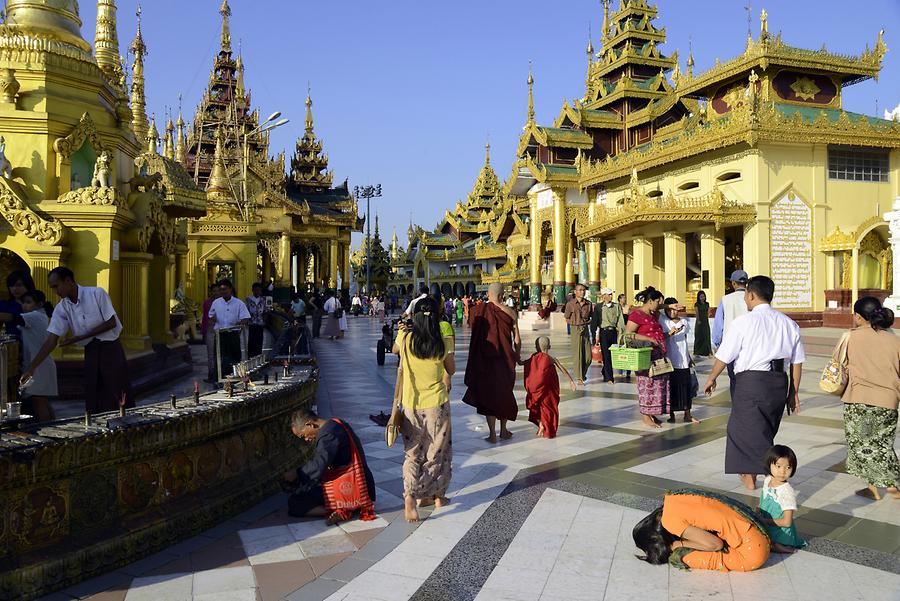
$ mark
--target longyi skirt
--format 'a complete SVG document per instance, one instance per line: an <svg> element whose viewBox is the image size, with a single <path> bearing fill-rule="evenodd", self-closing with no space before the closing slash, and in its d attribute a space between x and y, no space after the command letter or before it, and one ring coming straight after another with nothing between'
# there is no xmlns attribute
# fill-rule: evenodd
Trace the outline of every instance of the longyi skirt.
<svg viewBox="0 0 900 601"><path fill-rule="evenodd" d="M898 416L897 410L857 403L844 403L845 434L848 444L848 455L846 465L847 472L863 479L869 484L879 487L900 486L900 465L894 446Z"/></svg>

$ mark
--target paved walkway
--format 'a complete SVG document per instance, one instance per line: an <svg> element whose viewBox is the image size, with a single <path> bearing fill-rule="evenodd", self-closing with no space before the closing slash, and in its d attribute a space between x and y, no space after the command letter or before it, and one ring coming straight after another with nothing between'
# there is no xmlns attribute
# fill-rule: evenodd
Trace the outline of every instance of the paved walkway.
<svg viewBox="0 0 900 601"><path fill-rule="evenodd" d="M592 366L587 388L563 393L559 436L553 440L537 439L524 411L512 426L513 440L489 446L482 419L461 402L469 330L458 330L457 359L460 371L453 379L454 470L450 504L414 526L402 520L401 445L386 449L382 431L366 417L389 407L396 366L394 357L378 368L374 351L381 324L368 318L352 318L346 340L316 342L322 377L318 399L319 412L348 419L362 440L376 480L379 520L325 528L320 520L298 521L286 515L284 495L277 495L249 511L197 537L113 573L82 584L48 599L143 600L279 600L392 601L401 599L455 601L640 599L809 600L831 599L869 601L900 599L900 501L869 502L852 495L861 483L844 473L845 448L839 399L819 395L816 382L826 359L810 357L802 387L803 410L784 421L777 441L791 445L801 461L794 483L800 496L798 528L810 541L809 549L788 557L773 555L763 569L749 574L689 573L637 561L630 535L633 525L657 505L664 490L693 484L726 492L755 506L756 498L745 495L736 478L722 475L724 433L729 407L727 379L721 378L716 396L695 401L695 413L702 425L666 424L660 432L642 427L634 384L601 384L599 369ZM567 362L569 358L567 337L554 332L552 353ZM532 348L535 333L524 332L523 348ZM524 393L520 379L515 391L524 409ZM701 381L709 369L709 361L700 363Z"/></svg>

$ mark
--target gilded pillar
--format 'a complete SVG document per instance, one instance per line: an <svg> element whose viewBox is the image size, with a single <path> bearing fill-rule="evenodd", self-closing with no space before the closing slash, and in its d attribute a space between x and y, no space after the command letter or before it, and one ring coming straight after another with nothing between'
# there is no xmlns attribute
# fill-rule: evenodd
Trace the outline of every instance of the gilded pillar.
<svg viewBox="0 0 900 601"><path fill-rule="evenodd" d="M852 307L858 298L859 294L859 249L857 243L852 250L851 257L852 272L851 273L851 297L850 306Z"/></svg>
<svg viewBox="0 0 900 601"><path fill-rule="evenodd" d="M148 303L150 298L149 281L149 270L151 262L154 258L152 254L139 252L121 252L120 259L122 290L122 305L117 309L123 328L121 338L123 346L128 350L147 351L152 349L151 340L149 334L149 322L150 310Z"/></svg>
<svg viewBox="0 0 900 601"><path fill-rule="evenodd" d="M350 263L350 245L348 243L342 245L341 255L342 259L342 266L341 270L343 290L349 293L350 284L352 280L352 275Z"/></svg>
<svg viewBox="0 0 900 601"><path fill-rule="evenodd" d="M329 246L329 262L327 279L329 288L336 288L337 284L338 254L338 241L335 239L331 239Z"/></svg>
<svg viewBox="0 0 900 601"><path fill-rule="evenodd" d="M554 247L553 253L554 267L553 293L556 301L560 306L564 303L566 294L566 263L569 257L568 246L568 233L566 229L564 192L554 189L552 192L553 196L552 231Z"/></svg>
<svg viewBox="0 0 900 601"><path fill-rule="evenodd" d="M586 243L587 258L588 264L588 285L591 302L597 302L597 296L600 286L600 242L592 240Z"/></svg>
<svg viewBox="0 0 900 601"><path fill-rule="evenodd" d="M49 272L54 268L62 264L68 252L65 247L40 247L27 250L32 277L38 289L47 290L47 279Z"/></svg>
<svg viewBox="0 0 900 601"><path fill-rule="evenodd" d="M292 284L291 279L292 274L291 267L291 240L289 234L282 233L280 241L279 264L276 270L281 281L284 285L288 285Z"/></svg>
<svg viewBox="0 0 900 601"><path fill-rule="evenodd" d="M569 293L574 287L576 283L577 277L574 271L574 266L578 250L577 246L572 238L567 235L567 246L565 272L566 292Z"/></svg>
<svg viewBox="0 0 900 601"><path fill-rule="evenodd" d="M664 236L664 279L663 290L666 295L674 297L683 302L686 296L687 286L687 267L685 237L681 234L674 232L666 232Z"/></svg>
<svg viewBox="0 0 900 601"><path fill-rule="evenodd" d="M535 310L540 309L541 303L541 294L542 282L540 269L542 260L541 251L541 225L538 221L537 216L537 206L536 195L529 192L530 210L529 230L530 240L530 256L529 260L530 274L530 309Z"/></svg>
<svg viewBox="0 0 900 601"><path fill-rule="evenodd" d="M607 273L606 286L613 289L617 294L626 293L626 258L624 250L624 241L606 241L606 269Z"/></svg>
<svg viewBox="0 0 900 601"><path fill-rule="evenodd" d="M635 278L635 294L650 285L654 285L653 276L654 267L653 264L653 246L651 238L638 237L633 240L633 262Z"/></svg>
<svg viewBox="0 0 900 601"><path fill-rule="evenodd" d="M700 241L701 245L700 254L702 281L702 286L706 291L711 303L716 303L724 295L726 278L725 267L725 256L724 241L720 232L710 230L700 231Z"/></svg>

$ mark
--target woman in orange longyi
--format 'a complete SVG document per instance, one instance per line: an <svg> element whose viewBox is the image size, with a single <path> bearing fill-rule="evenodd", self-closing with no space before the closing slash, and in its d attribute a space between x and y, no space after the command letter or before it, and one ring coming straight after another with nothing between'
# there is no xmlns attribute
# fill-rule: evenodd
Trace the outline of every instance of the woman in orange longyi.
<svg viewBox="0 0 900 601"><path fill-rule="evenodd" d="M723 571L750 571L760 568L769 556L771 543L764 526L751 508L733 499L705 491L686 489L666 494L662 506L648 515L636 525L633 531L634 543L646 554L638 558L656 565L668 563L682 569L705 569Z"/></svg>

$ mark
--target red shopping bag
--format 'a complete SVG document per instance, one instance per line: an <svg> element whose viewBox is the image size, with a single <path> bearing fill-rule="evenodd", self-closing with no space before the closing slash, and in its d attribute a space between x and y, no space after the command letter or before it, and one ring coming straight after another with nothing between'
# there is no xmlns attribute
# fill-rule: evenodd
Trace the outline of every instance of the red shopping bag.
<svg viewBox="0 0 900 601"><path fill-rule="evenodd" d="M598 345L594 345L596 346L592 346L591 353L592 360L599 364L603 364L603 359L601 347Z"/></svg>
<svg viewBox="0 0 900 601"><path fill-rule="evenodd" d="M359 520L368 521L376 519L373 503L368 492L364 469L360 455L350 431L340 419L333 419L347 431L351 447L351 461L349 465L339 469L328 468L324 471L321 479L326 510L329 514L337 513L342 521L348 519L354 511L359 510Z"/></svg>

